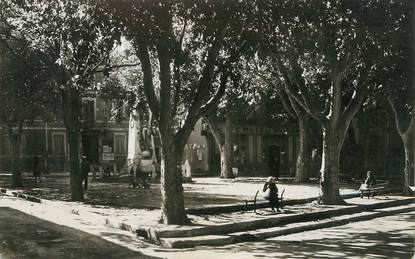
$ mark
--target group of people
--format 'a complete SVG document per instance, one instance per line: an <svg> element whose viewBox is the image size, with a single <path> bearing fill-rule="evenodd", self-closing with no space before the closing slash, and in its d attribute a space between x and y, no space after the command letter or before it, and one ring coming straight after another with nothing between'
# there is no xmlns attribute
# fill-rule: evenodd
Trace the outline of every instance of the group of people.
<svg viewBox="0 0 415 259"><path fill-rule="evenodd" d="M149 184L147 181L148 173L143 171L138 165L132 165L130 169L130 186L132 186L134 188L141 187L147 189L151 186Z"/></svg>
<svg viewBox="0 0 415 259"><path fill-rule="evenodd" d="M149 185L147 181L148 174L141 170L139 166L132 166L130 170L130 174L131 184L135 188L140 186L144 188L149 188ZM88 179L91 166L87 160L86 156L82 156L81 164L80 164L82 183L83 189L85 192L88 188ZM35 182L41 182L41 175L42 169L40 161L38 157L35 157L33 167L33 176Z"/></svg>
<svg viewBox="0 0 415 259"><path fill-rule="evenodd" d="M138 165L135 165L130 168L130 185L134 188L141 187L147 189L150 187L150 186L147 180L148 176L148 173L144 172ZM85 192L88 188L88 177L90 169L90 165L87 160L85 156L82 157L81 166L81 170L82 184Z"/></svg>

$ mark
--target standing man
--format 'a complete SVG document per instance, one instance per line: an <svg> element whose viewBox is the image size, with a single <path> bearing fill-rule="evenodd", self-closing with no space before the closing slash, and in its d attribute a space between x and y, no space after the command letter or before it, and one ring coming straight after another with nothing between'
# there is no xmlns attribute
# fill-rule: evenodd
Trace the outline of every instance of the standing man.
<svg viewBox="0 0 415 259"><path fill-rule="evenodd" d="M274 167L274 171L276 180L279 180L280 170L280 159L279 154L276 154L274 158L274 163L273 161Z"/></svg>
<svg viewBox="0 0 415 259"><path fill-rule="evenodd" d="M39 182L41 182L41 164L38 157L37 156L34 158L33 173L34 180L35 184L39 179Z"/></svg>
<svg viewBox="0 0 415 259"><path fill-rule="evenodd" d="M86 161L86 156L82 156L81 167L81 173L82 181L84 189L84 191L86 191L88 187L88 175L90 170L90 166L87 160Z"/></svg>
<svg viewBox="0 0 415 259"><path fill-rule="evenodd" d="M279 170L280 164L279 155L277 154L275 154L269 158L268 162L270 171L270 175L275 177L276 180L280 179L279 178Z"/></svg>

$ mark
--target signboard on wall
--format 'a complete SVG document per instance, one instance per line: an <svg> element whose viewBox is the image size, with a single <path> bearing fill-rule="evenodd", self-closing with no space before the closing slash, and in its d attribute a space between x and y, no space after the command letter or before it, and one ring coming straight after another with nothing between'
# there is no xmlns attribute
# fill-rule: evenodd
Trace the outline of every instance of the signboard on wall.
<svg viewBox="0 0 415 259"><path fill-rule="evenodd" d="M112 149L111 147L107 145L103 145L103 153L111 153Z"/></svg>
<svg viewBox="0 0 415 259"><path fill-rule="evenodd" d="M279 130L277 130L272 128L262 127L244 126L246 127L234 127L232 131L233 133L242 134L285 134Z"/></svg>

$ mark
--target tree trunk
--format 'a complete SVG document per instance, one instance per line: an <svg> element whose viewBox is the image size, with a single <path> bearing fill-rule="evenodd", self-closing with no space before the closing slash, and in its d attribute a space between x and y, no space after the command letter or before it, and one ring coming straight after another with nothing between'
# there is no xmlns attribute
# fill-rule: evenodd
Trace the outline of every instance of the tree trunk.
<svg viewBox="0 0 415 259"><path fill-rule="evenodd" d="M154 133L152 132L153 114L149 108L149 117L148 128L150 132L150 137L152 153L152 161L157 164L159 163L159 162L157 158L156 151L156 146L155 142Z"/></svg>
<svg viewBox="0 0 415 259"><path fill-rule="evenodd" d="M215 141L219 148L220 154L220 178L232 178L234 177L232 169L232 163L233 165L232 156L232 127L231 112L227 107L225 111L226 112L225 125L224 133L221 132L218 123L216 119L209 116L206 118L208 122L210 129Z"/></svg>
<svg viewBox="0 0 415 259"><path fill-rule="evenodd" d="M221 177L229 179L230 178L234 178L232 167L233 163L232 150L233 143L232 145L232 118L231 109L227 107L225 109L225 128L224 141L223 145L220 145L221 167Z"/></svg>
<svg viewBox="0 0 415 259"><path fill-rule="evenodd" d="M23 183L20 169L21 159L21 147L22 131L22 127L19 127L16 133L13 129L9 129L9 132L11 144L11 153L12 155L11 160L12 182L12 186L15 187L22 187Z"/></svg>
<svg viewBox="0 0 415 259"><path fill-rule="evenodd" d="M414 161L414 155L415 157L414 150L414 133L410 133L403 136L402 137L403 144L404 146L405 156L404 177L403 193L407 194L411 193L409 186L413 183L414 179L414 166L415 168Z"/></svg>
<svg viewBox="0 0 415 259"><path fill-rule="evenodd" d="M71 196L71 200L76 201L84 201L84 196L82 184L82 179L80 169L79 157L80 141L79 123L80 103L80 95L78 90L70 88L64 91L63 94L63 103L64 119L69 147L69 166L70 176Z"/></svg>
<svg viewBox="0 0 415 259"><path fill-rule="evenodd" d="M162 150L161 165L161 206L162 214L161 221L165 224L174 224L181 225L190 223L185 212L181 168L183 148L179 148L177 149L173 146L166 148L163 146Z"/></svg>
<svg viewBox="0 0 415 259"><path fill-rule="evenodd" d="M310 139L310 131L309 127L310 127L309 121L310 119L308 115L298 116L299 130L299 147L297 160L296 165L296 170L295 181L298 183L304 183L309 182L310 170L310 160L311 156Z"/></svg>
<svg viewBox="0 0 415 259"><path fill-rule="evenodd" d="M336 127L329 126L329 128L323 129L323 146L322 163L320 171L321 175L320 183L321 195L320 199L323 204L343 204L344 202L340 196L339 189L339 180L338 176L339 172L339 161L340 157L341 145L342 141L339 141L338 131Z"/></svg>
<svg viewBox="0 0 415 259"><path fill-rule="evenodd" d="M47 122L44 122L45 136L45 140L44 142L45 146L43 158L43 173L45 174L49 174L49 161L48 152L49 152L48 148L49 144L48 143L48 139Z"/></svg>

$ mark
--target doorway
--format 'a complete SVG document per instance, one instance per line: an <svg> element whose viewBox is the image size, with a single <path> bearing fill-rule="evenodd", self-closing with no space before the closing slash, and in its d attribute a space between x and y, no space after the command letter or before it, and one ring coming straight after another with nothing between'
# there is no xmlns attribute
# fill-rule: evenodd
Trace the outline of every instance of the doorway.
<svg viewBox="0 0 415 259"><path fill-rule="evenodd" d="M269 176L272 176L278 179L278 178L280 174L280 165L281 149L279 146L275 145L270 145L272 146L268 146L267 155L267 159L269 170Z"/></svg>
<svg viewBox="0 0 415 259"><path fill-rule="evenodd" d="M97 135L83 135L82 138L82 154L87 157L88 162L94 164L99 164L99 136Z"/></svg>

